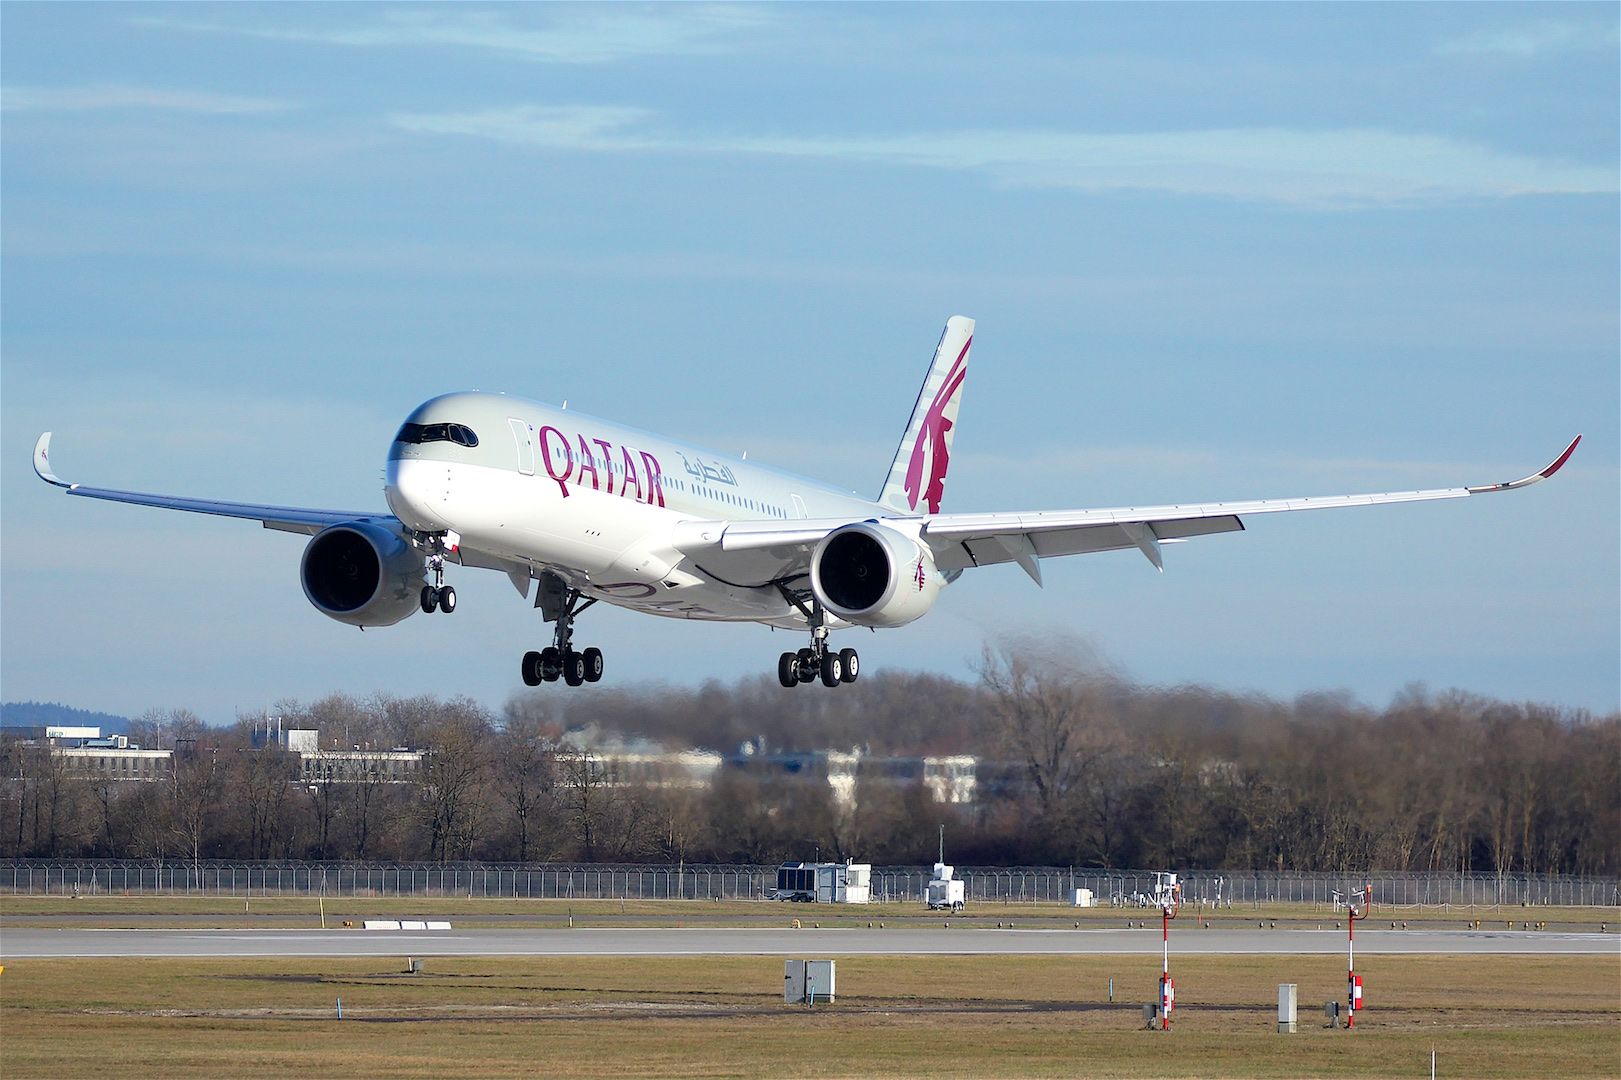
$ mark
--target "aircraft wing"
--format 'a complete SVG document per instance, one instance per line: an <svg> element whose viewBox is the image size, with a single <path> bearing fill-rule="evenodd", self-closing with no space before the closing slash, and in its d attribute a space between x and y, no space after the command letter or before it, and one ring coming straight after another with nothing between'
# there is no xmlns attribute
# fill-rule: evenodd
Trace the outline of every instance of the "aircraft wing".
<svg viewBox="0 0 1621 1080"><path fill-rule="evenodd" d="M1579 434L1552 463L1539 472L1504 483L1402 492L1046 512L970 514L941 514L925 517L879 519L898 526L916 528L933 553L938 567L946 572L1013 561L1040 585L1039 559L1046 557L1136 548L1163 571L1162 545L1244 528L1240 515L1452 499L1523 488L1554 475L1570 457L1581 439ZM821 537L849 521L742 522L726 526L715 544L718 554L756 552L789 562L797 552L807 555Z"/></svg>
<svg viewBox="0 0 1621 1080"><path fill-rule="evenodd" d="M366 520L398 525L397 519L391 513L338 511L206 500L91 487L63 481L52 472L49 459L50 431L40 436L34 451L33 464L36 474L48 483L64 489L68 494L119 502L258 521L267 529L312 535L332 525Z"/></svg>

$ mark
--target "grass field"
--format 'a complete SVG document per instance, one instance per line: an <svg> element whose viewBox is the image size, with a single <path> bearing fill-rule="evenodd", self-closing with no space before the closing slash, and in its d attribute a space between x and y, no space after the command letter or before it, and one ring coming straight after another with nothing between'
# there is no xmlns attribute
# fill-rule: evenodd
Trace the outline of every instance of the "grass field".
<svg viewBox="0 0 1621 1080"><path fill-rule="evenodd" d="M782 960L769 957L637 958L430 958L419 976L404 973L405 958L12 960L0 975L0 1074L4 1079L112 1074L168 1077L349 1076L770 1076L1423 1077L1433 1048L1443 1077L1613 1077L1621 1075L1621 959L1614 957L1369 956L1359 957L1368 1003L1354 1032L1324 1028L1322 1002L1344 996L1343 961L1337 957L1173 957L1179 1002L1170 1033L1142 1031L1141 1006L1155 995L1159 963L1155 957L839 957L837 1002L810 1009L781 1002ZM859 911L764 903L328 898L327 925L368 916L441 915L477 926L701 925L865 924L936 926L944 919L901 904ZM318 904L302 896L242 899L0 897L0 925L317 926ZM953 925L1107 925L1154 918L1151 912L996 904L952 919ZM1402 912L1369 921L1429 925L1547 921L1551 928L1596 930L1611 912L1591 909ZM1220 914L1216 925L1333 925L1333 912L1284 907ZM1275 1033L1276 987L1282 981L1299 984L1300 1031Z"/></svg>
<svg viewBox="0 0 1621 1080"><path fill-rule="evenodd" d="M1614 1077L1621 1062L1621 1020L1616 961L1608 958L1369 957L1363 967L1369 1003L1353 1032L1323 1028L1320 1003L1343 994L1343 976L1333 958L1191 957L1176 961L1180 1003L1170 1033L1141 1031L1140 1005L1154 995L1158 966L1151 957L858 957L839 960L837 1002L812 1008L781 1003L781 960L770 958L431 959L421 975L404 974L404 959L33 960L8 963L0 979L3 1074L9 1078L100 1074L240 1077L298 1073L314 1076L662 1076L1424 1076L1433 1046L1442 1077ZM1286 980L1299 984L1302 1024L1294 1036L1275 1033L1276 985ZM1119 1004L1106 1000L1111 975Z"/></svg>

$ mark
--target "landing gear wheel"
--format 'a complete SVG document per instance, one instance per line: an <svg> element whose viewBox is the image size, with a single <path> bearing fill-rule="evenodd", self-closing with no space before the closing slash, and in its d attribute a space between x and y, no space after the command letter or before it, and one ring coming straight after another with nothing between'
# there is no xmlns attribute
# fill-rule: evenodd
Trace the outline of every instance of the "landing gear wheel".
<svg viewBox="0 0 1621 1080"><path fill-rule="evenodd" d="M798 681L802 683L809 683L815 681L818 673L818 666L814 650L807 647L799 650L796 656Z"/></svg>
<svg viewBox="0 0 1621 1080"><path fill-rule="evenodd" d="M542 681L541 666L541 655L537 650L524 653L521 664L521 669L523 681L527 686L534 687L541 685Z"/></svg>
<svg viewBox="0 0 1621 1080"><path fill-rule="evenodd" d="M600 681L604 667L602 650L593 647L576 652L573 646L573 630L575 617L598 602L595 598L587 598L556 574L543 571L538 585L535 605L548 623L556 623L553 643L537 652L525 655L524 669L527 681L531 673L542 682L554 682L561 678L571 686ZM439 602L447 612L455 606L454 593L448 588L442 588Z"/></svg>
<svg viewBox="0 0 1621 1080"><path fill-rule="evenodd" d="M793 688L799 686L798 667L798 658L794 652L784 652L779 656L778 675L780 684L785 688Z"/></svg>
<svg viewBox="0 0 1621 1080"><path fill-rule="evenodd" d="M823 686L834 687L840 684L843 671L842 661L839 655L830 652L823 657L820 669L820 675Z"/></svg>
<svg viewBox="0 0 1621 1080"><path fill-rule="evenodd" d="M456 607L457 599L454 587L446 586L438 590L438 602L442 613L452 613Z"/></svg>
<svg viewBox="0 0 1621 1080"><path fill-rule="evenodd" d="M439 593L432 585L423 585L419 598L421 609L426 613L433 613L439 605Z"/></svg>
<svg viewBox="0 0 1621 1080"><path fill-rule="evenodd" d="M547 682L555 682L563 672L563 659L558 648L549 646L541 650L539 663L541 678Z"/></svg>
<svg viewBox="0 0 1621 1080"><path fill-rule="evenodd" d="M842 680L847 683L853 683L857 680L859 673L859 658L856 650L852 648L847 648L840 651L838 655L842 665Z"/></svg>

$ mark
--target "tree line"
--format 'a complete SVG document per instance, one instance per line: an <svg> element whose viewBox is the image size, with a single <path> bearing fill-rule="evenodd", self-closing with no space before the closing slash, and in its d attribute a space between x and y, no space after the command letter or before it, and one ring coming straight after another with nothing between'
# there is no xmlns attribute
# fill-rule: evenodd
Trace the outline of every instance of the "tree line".
<svg viewBox="0 0 1621 1080"><path fill-rule="evenodd" d="M332 696L311 704L280 702L273 710L285 728L318 728L322 747L422 748L422 764L401 783L370 772L340 783L297 782L297 754L253 747L254 716L211 727L185 709L150 713L131 723L132 743L181 749L163 779L142 783L84 774L42 746L0 743L0 857L177 859L771 862L845 857L882 864L929 864L944 824L950 860L967 865L1053 865L1326 871L1382 870L1621 874L1621 716L1412 688L1378 710L1341 693L1307 694L1290 701L1190 686L1163 688L1135 684L1072 644L1044 649L1025 644L985 654L972 681L922 674L874 674L832 693L788 694L769 679L559 695L553 687L512 698L498 713L468 699ZM616 771L610 746L706 748L727 757L706 784L646 783ZM938 804L915 770L898 778L885 759L948 754L977 755L979 789L972 804ZM822 775L793 774L770 762L776 751L859 750L852 804L840 802Z"/></svg>

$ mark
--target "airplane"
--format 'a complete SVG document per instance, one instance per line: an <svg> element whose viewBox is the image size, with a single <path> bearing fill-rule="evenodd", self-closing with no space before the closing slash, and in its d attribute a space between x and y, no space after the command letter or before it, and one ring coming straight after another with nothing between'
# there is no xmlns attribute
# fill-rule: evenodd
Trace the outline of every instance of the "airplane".
<svg viewBox="0 0 1621 1080"><path fill-rule="evenodd" d="M361 628L391 625L416 612L456 611L456 590L445 582L446 564L501 571L554 629L551 645L523 654L520 675L529 687L560 680L573 687L602 679L603 651L574 647L574 620L598 601L669 618L757 623L809 633L809 645L779 655L777 673L784 688L818 681L829 688L857 681L861 661L855 648L832 649L829 632L850 627L893 628L913 622L931 610L943 588L971 568L1014 562L1039 586L1042 558L1134 548L1163 573L1163 548L1199 537L1244 530L1242 517L1278 512L1459 498L1524 488L1552 476L1573 455L1580 435L1545 469L1507 483L1378 494L1039 512L947 513L940 509L976 323L956 315L947 322L878 497L870 500L774 468L569 410L492 392L457 392L427 400L406 417L388 452L384 491L389 514L246 504L95 488L60 480L50 469L50 431L38 438L33 465L40 478L72 495L257 521L269 529L309 535L299 570L305 596L322 615Z"/></svg>

